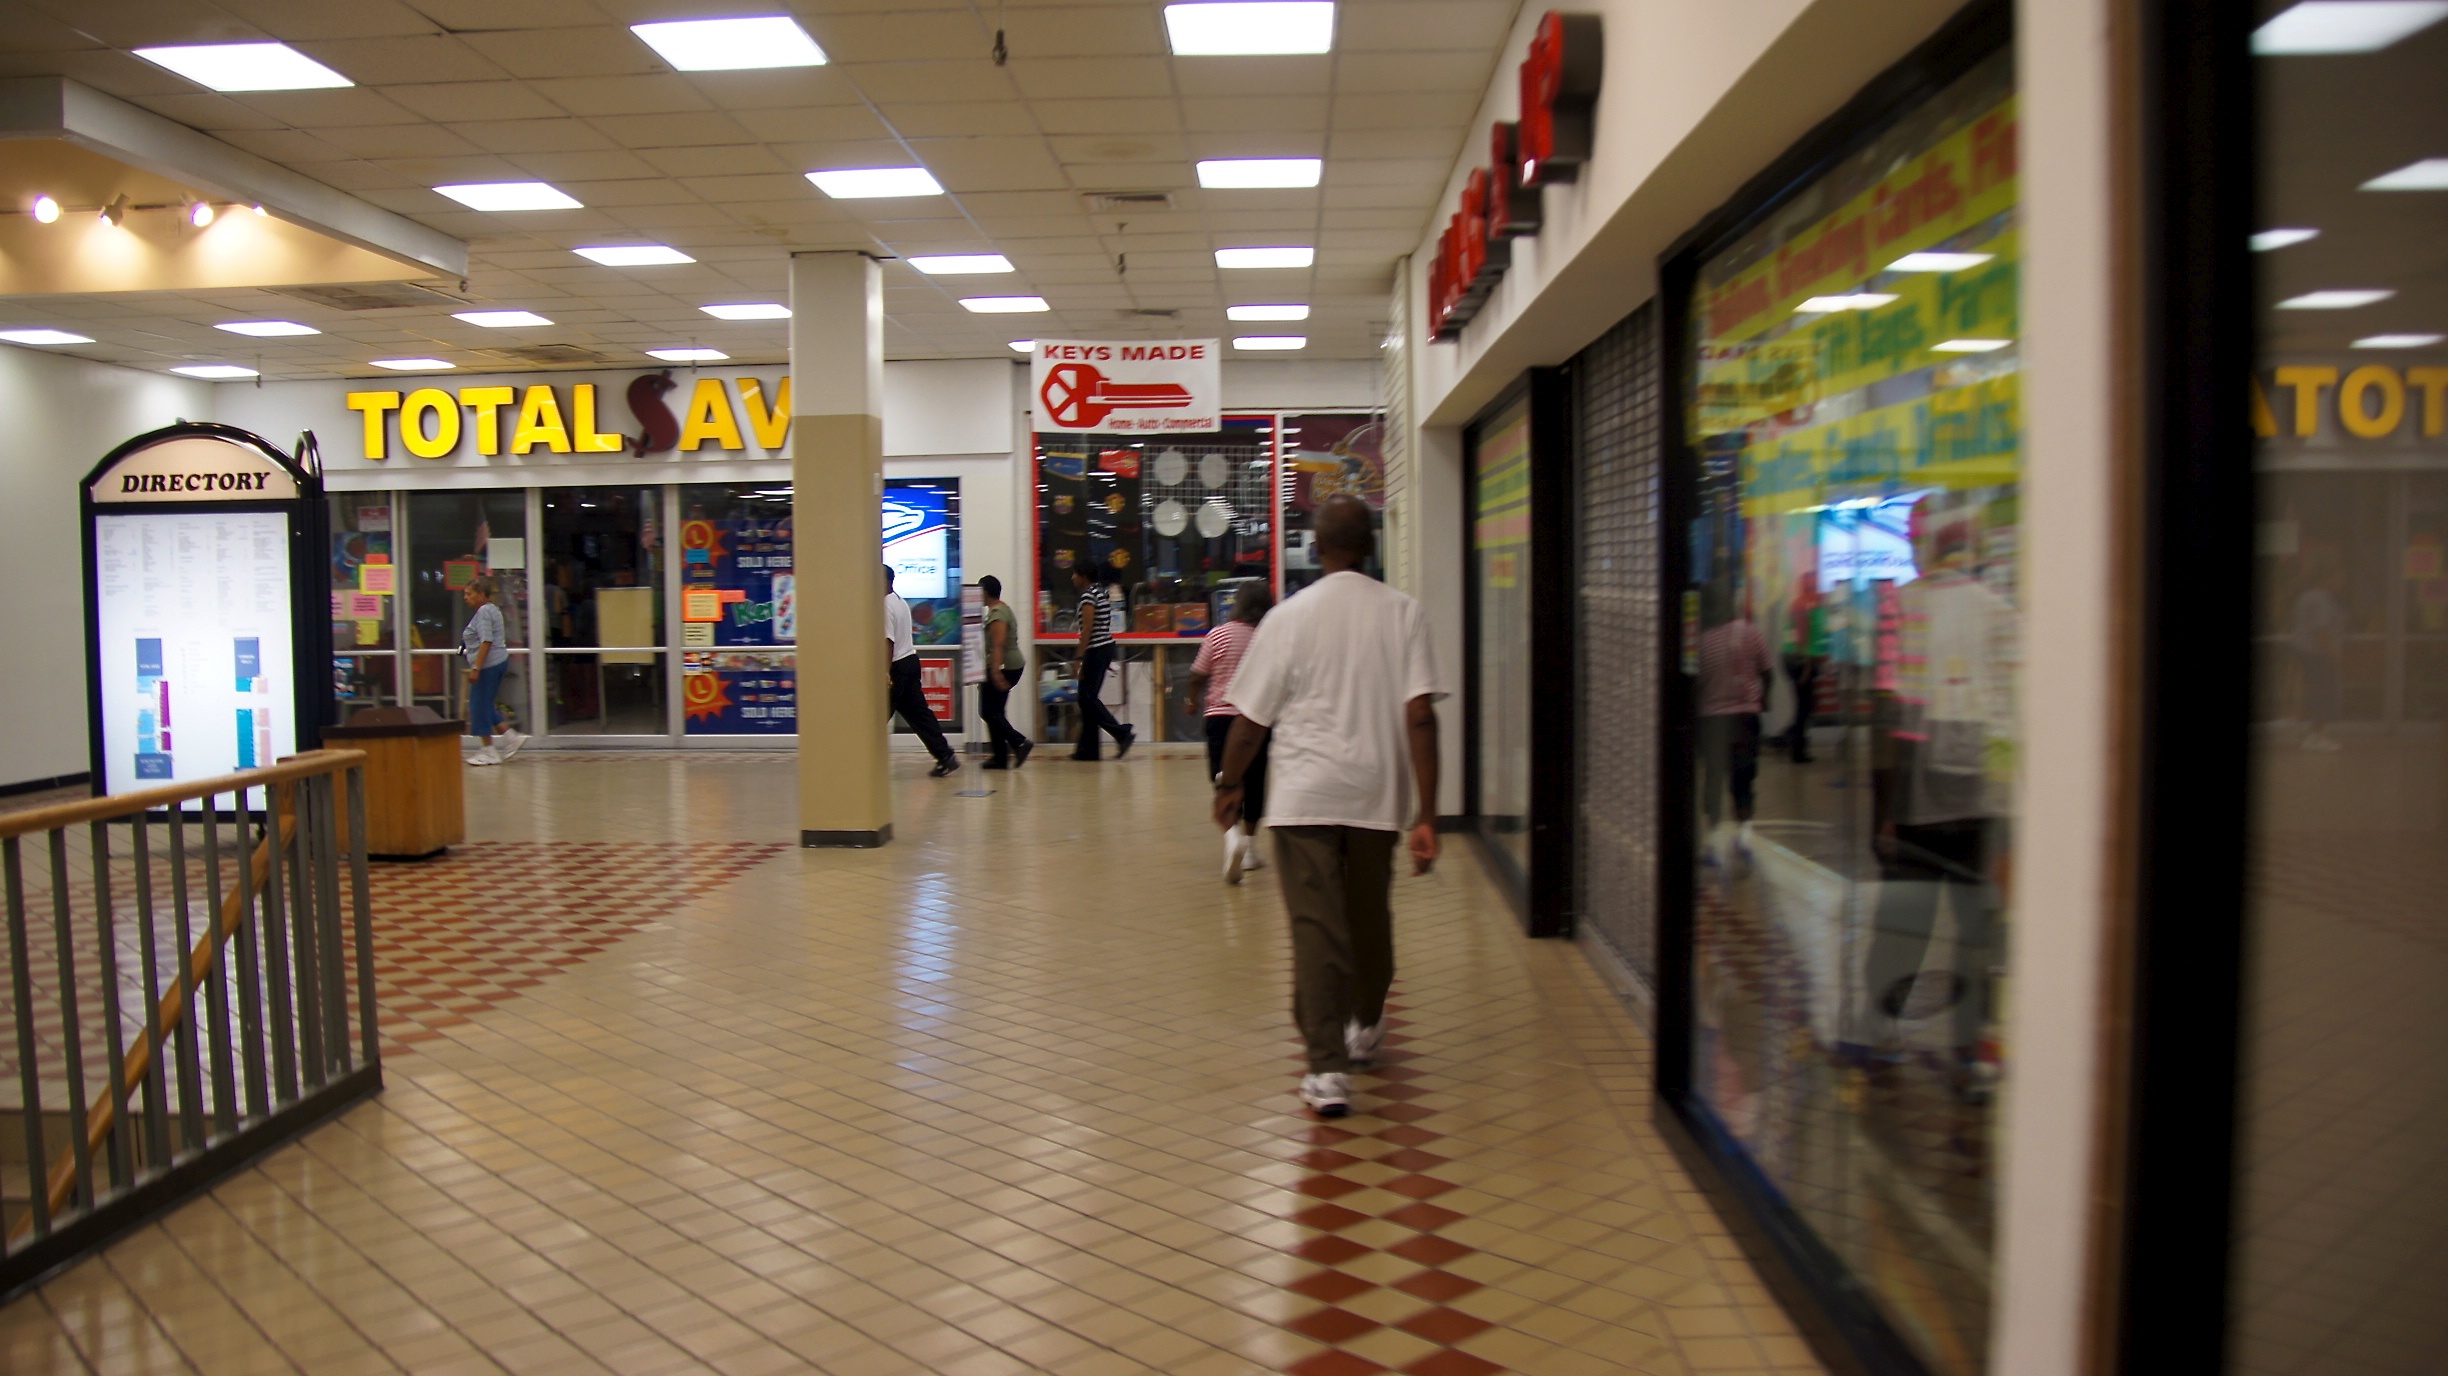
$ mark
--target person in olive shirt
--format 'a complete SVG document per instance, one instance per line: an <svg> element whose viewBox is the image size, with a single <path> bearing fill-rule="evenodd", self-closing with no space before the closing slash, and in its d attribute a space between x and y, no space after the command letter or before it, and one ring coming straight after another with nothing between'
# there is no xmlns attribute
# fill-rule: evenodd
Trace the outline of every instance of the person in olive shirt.
<svg viewBox="0 0 2448 1376"><path fill-rule="evenodd" d="M1002 770L1024 765L1035 744L1010 724L1007 714L1009 697L1014 686L1026 678L1026 660L1021 647L1017 619L1013 609L1001 599L1002 586L999 579L990 575L978 579L986 607L983 627L985 671L978 689L980 714L987 728L992 752L985 769Z"/></svg>

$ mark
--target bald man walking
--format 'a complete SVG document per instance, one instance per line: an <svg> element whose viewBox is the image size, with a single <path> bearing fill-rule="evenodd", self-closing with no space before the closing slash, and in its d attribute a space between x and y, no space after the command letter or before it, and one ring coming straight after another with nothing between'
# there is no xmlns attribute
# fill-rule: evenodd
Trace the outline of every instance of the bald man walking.
<svg viewBox="0 0 2448 1376"><path fill-rule="evenodd" d="M1338 495L1319 506L1314 535L1324 577L1283 604L1258 626L1226 696L1240 717L1232 730L1216 785L1214 820L1228 830L1239 821L1244 777L1262 743L1270 743L1268 810L1294 946L1294 1017L1306 1046L1308 1069L1298 1093L1321 1118L1350 1112L1349 1071L1374 1061L1393 972L1390 896L1394 850L1406 833L1415 873L1426 873L1438 855L1435 805L1440 760L1434 702L1443 696L1424 612L1415 600L1360 571L1375 549L1374 514L1357 498Z"/></svg>

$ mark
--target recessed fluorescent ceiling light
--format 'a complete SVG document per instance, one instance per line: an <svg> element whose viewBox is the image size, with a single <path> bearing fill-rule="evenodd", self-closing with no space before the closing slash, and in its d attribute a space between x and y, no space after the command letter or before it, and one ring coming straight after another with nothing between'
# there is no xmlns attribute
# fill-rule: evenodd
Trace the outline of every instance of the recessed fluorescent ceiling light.
<svg viewBox="0 0 2448 1376"><path fill-rule="evenodd" d="M23 345L59 345L93 343L93 338L54 329L26 329L20 330L0 331L0 340Z"/></svg>
<svg viewBox="0 0 2448 1376"><path fill-rule="evenodd" d="M447 185L435 187L435 191L472 209L491 212L573 209L583 208L579 201L543 182L503 182L493 183Z"/></svg>
<svg viewBox="0 0 2448 1376"><path fill-rule="evenodd" d="M1245 322L1298 321L1309 318L1310 308L1304 304L1252 304L1230 306L1227 310L1228 320Z"/></svg>
<svg viewBox="0 0 2448 1376"><path fill-rule="evenodd" d="M448 361L429 358L371 359L371 366L394 371L425 371L454 370L456 365Z"/></svg>
<svg viewBox="0 0 2448 1376"><path fill-rule="evenodd" d="M342 88L354 85L349 79L280 42L143 48L134 50L136 55L220 93Z"/></svg>
<svg viewBox="0 0 2448 1376"><path fill-rule="evenodd" d="M1044 312L1051 309L1042 297L1032 296L962 298L959 303L966 309L976 313L1023 313Z"/></svg>
<svg viewBox="0 0 2448 1376"><path fill-rule="evenodd" d="M1985 253L1923 251L1908 254L1889 264L1888 271L1913 273L1926 272L1946 273L1965 270L1992 261L1994 255Z"/></svg>
<svg viewBox="0 0 2448 1376"><path fill-rule="evenodd" d="M2442 343L2448 336L2436 333L2397 333L2374 335L2354 341L2353 347L2361 349L2399 349L2422 348Z"/></svg>
<svg viewBox="0 0 2448 1376"><path fill-rule="evenodd" d="M975 275L1008 273L1014 271L1013 265L1001 254L974 254L970 255L936 255L911 257L907 261L920 272L929 275Z"/></svg>
<svg viewBox="0 0 2448 1376"><path fill-rule="evenodd" d="M1305 336L1246 336L1234 338L1233 344L1236 349L1255 351L1266 350L1297 350L1305 348L1307 341Z"/></svg>
<svg viewBox="0 0 2448 1376"><path fill-rule="evenodd" d="M2253 34L2252 49L2256 55L2308 55L2362 53L2382 50L2448 16L2448 0L2308 0L2290 7L2259 27Z"/></svg>
<svg viewBox="0 0 2448 1376"><path fill-rule="evenodd" d="M1866 310L1890 304L1899 298L1893 293L1858 293L1818 296L1807 299L1795 308L1796 313L1828 313L1852 310Z"/></svg>
<svg viewBox="0 0 2448 1376"><path fill-rule="evenodd" d="M1311 266L1314 259L1314 249L1307 247L1252 247L1215 250L1217 267L1229 269L1303 268Z"/></svg>
<svg viewBox="0 0 2448 1376"><path fill-rule="evenodd" d="M2394 289L2334 289L2311 292L2278 302L2279 309L2316 310L2349 309L2369 305L2395 296Z"/></svg>
<svg viewBox="0 0 2448 1376"><path fill-rule="evenodd" d="M2253 251L2260 252L2278 249L2309 241L2321 234L2317 228L2272 228L2251 235L2250 245Z"/></svg>
<svg viewBox="0 0 2448 1376"><path fill-rule="evenodd" d="M2448 190L2448 158L2431 158L2419 161L2363 183L2361 189L2371 191L2425 191Z"/></svg>
<svg viewBox="0 0 2448 1376"><path fill-rule="evenodd" d="M786 319L791 317L790 307L776 303L740 303L701 306L703 312L716 318L731 321Z"/></svg>
<svg viewBox="0 0 2448 1376"><path fill-rule="evenodd" d="M694 263L695 259L675 249L663 245L586 246L572 251L578 255L605 266L628 267Z"/></svg>
<svg viewBox="0 0 2448 1376"><path fill-rule="evenodd" d="M812 171L806 177L828 196L837 199L855 199L944 195L944 189L928 171L921 167L900 167Z"/></svg>
<svg viewBox="0 0 2448 1376"><path fill-rule="evenodd" d="M2008 347L2014 342L2009 339L1975 338L1963 338L1944 341L1931 346L1933 352L1960 353L1989 352Z"/></svg>
<svg viewBox="0 0 2448 1376"><path fill-rule="evenodd" d="M1332 50L1335 6L1327 0L1236 0L1226 3L1187 3L1166 5L1165 15L1171 50L1176 55L1245 55L1322 54Z"/></svg>
<svg viewBox="0 0 2448 1376"><path fill-rule="evenodd" d="M1033 353L1037 342L1033 339L1008 341L1008 347L1016 352L1027 354Z"/></svg>
<svg viewBox="0 0 2448 1376"><path fill-rule="evenodd" d="M1319 185L1323 160L1312 158L1284 158L1277 159L1202 160L1196 165L1200 186L1211 189L1272 188L1307 188Z"/></svg>
<svg viewBox="0 0 2448 1376"><path fill-rule="evenodd" d="M177 365L170 370L175 373L200 379L217 380L230 380L256 377L259 373L255 369L229 364Z"/></svg>
<svg viewBox="0 0 2448 1376"><path fill-rule="evenodd" d="M517 310L454 312L454 318L478 326L488 328L501 328L531 326L546 326L555 323L548 319L532 312Z"/></svg>
<svg viewBox="0 0 2448 1376"><path fill-rule="evenodd" d="M820 66L829 60L821 48L795 20L785 15L633 24L630 30L675 68L684 71L728 70Z"/></svg>
<svg viewBox="0 0 2448 1376"><path fill-rule="evenodd" d="M646 350L647 355L664 361L679 362L724 361L730 356L721 351L708 348L669 348Z"/></svg>
<svg viewBox="0 0 2448 1376"><path fill-rule="evenodd" d="M321 333L318 329L301 323L281 320L218 323L214 328L251 337L282 337L315 335Z"/></svg>

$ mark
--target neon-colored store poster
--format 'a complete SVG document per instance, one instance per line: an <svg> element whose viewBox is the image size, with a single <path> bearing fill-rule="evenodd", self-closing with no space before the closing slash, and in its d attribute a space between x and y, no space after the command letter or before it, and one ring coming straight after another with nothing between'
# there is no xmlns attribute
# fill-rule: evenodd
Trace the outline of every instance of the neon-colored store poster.
<svg viewBox="0 0 2448 1376"><path fill-rule="evenodd" d="M687 728L692 734L794 734L797 728L795 654L788 651L696 651L683 653L683 702Z"/></svg>

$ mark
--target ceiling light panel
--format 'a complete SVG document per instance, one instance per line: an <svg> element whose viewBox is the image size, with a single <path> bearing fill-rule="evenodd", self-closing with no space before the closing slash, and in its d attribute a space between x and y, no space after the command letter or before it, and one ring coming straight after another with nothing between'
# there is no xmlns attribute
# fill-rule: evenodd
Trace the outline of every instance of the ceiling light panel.
<svg viewBox="0 0 2448 1376"><path fill-rule="evenodd" d="M1322 160L1313 158L1203 160L1196 164L1200 185L1208 189L1307 188L1319 185L1322 173Z"/></svg>
<svg viewBox="0 0 2448 1376"><path fill-rule="evenodd" d="M448 361L428 358L371 359L371 366L393 371L433 371L454 370L456 365Z"/></svg>
<svg viewBox="0 0 2448 1376"><path fill-rule="evenodd" d="M89 344L95 342L92 338L60 330L39 328L0 331L0 341L32 346L82 344Z"/></svg>
<svg viewBox="0 0 2448 1376"><path fill-rule="evenodd" d="M1250 304L1229 306L1226 313L1229 320L1243 322L1282 322L1307 320L1311 309L1305 304Z"/></svg>
<svg viewBox="0 0 2448 1376"><path fill-rule="evenodd" d="M615 245L576 248L573 253L602 265L614 267L635 267L694 263L696 259L666 245Z"/></svg>
<svg viewBox="0 0 2448 1376"><path fill-rule="evenodd" d="M1229 0L1225 3L1186 3L1166 5L1165 18L1171 50L1176 56L1320 54L1332 51L1336 7L1327 0Z"/></svg>
<svg viewBox="0 0 2448 1376"><path fill-rule="evenodd" d="M964 308L975 313L988 314L1045 312L1051 308L1042 297L1033 296L965 297L958 303Z"/></svg>
<svg viewBox="0 0 2448 1376"><path fill-rule="evenodd" d="M555 323L535 313L518 310L455 312L453 318L485 328L501 328L547 326Z"/></svg>
<svg viewBox="0 0 2448 1376"><path fill-rule="evenodd" d="M1214 255L1217 267L1228 269L1308 268L1314 262L1314 249L1309 247L1286 246L1218 249Z"/></svg>
<svg viewBox="0 0 2448 1376"><path fill-rule="evenodd" d="M1868 310L1887 305L1898 299L1895 294L1865 292L1810 297L1794 308L1796 314L1818 314L1854 310Z"/></svg>
<svg viewBox="0 0 2448 1376"><path fill-rule="evenodd" d="M137 56L220 93L345 88L354 82L282 42L142 48L134 50Z"/></svg>
<svg viewBox="0 0 2448 1376"><path fill-rule="evenodd" d="M1008 347L1014 352L1024 354L1033 354L1036 344L1034 339L1008 341Z"/></svg>
<svg viewBox="0 0 2448 1376"><path fill-rule="evenodd" d="M1911 273L1948 273L1966 270L1992 261L1995 255L1984 253L1923 251L1908 254L1892 262L1888 267L1889 271Z"/></svg>
<svg viewBox="0 0 2448 1376"><path fill-rule="evenodd" d="M836 199L863 199L943 195L945 190L926 169L921 167L901 167L812 171L806 177L829 197Z"/></svg>
<svg viewBox="0 0 2448 1376"><path fill-rule="evenodd" d="M175 365L170 371L185 376L208 380L234 380L255 377L259 375L255 369L229 364Z"/></svg>
<svg viewBox="0 0 2448 1376"><path fill-rule="evenodd" d="M724 361L730 358L728 354L716 349L691 347L646 350L647 355L663 361L678 362L693 362Z"/></svg>
<svg viewBox="0 0 2448 1376"><path fill-rule="evenodd" d="M705 314L727 321L750 321L787 319L791 317L791 308L777 303L738 303L707 305L700 308Z"/></svg>
<svg viewBox="0 0 2448 1376"><path fill-rule="evenodd" d="M434 187L435 191L472 209L489 212L578 209L584 207L575 199L544 182L503 182L499 183L457 184Z"/></svg>
<svg viewBox="0 0 2448 1376"><path fill-rule="evenodd" d="M2259 232L2251 236L2250 244L2253 251L2266 252L2306 242L2319 236L2320 232L2317 228L2291 227L2271 229Z"/></svg>
<svg viewBox="0 0 2448 1376"><path fill-rule="evenodd" d="M1961 338L1946 340L1931 346L1932 352L1949 353L1980 353L1991 352L2009 347L2014 341L2010 339L1984 338Z"/></svg>
<svg viewBox="0 0 2448 1376"><path fill-rule="evenodd" d="M1234 338L1233 345L1236 349L1248 351L1285 351L1305 349L1307 342L1306 336L1246 336Z"/></svg>
<svg viewBox="0 0 2448 1376"><path fill-rule="evenodd" d="M631 24L631 31L679 71L704 71L824 66L829 59L820 46L793 18L770 16Z"/></svg>
<svg viewBox="0 0 2448 1376"><path fill-rule="evenodd" d="M2382 50L2448 16L2448 0L2304 0L2263 23L2253 34L2252 51L2257 55L2327 55L2365 53Z"/></svg>
<svg viewBox="0 0 2448 1376"><path fill-rule="evenodd" d="M2448 190L2448 158L2431 158L2416 162L2363 183L2361 189L2369 191L2429 191Z"/></svg>
<svg viewBox="0 0 2448 1376"><path fill-rule="evenodd" d="M2359 308L2385 300L2397 294L2392 289L2333 289L2310 292L2278 302L2278 309L2309 310L2334 310Z"/></svg>
<svg viewBox="0 0 2448 1376"><path fill-rule="evenodd" d="M278 320L218 323L214 328L251 337L266 338L316 335L322 333L318 329L298 322Z"/></svg>
<svg viewBox="0 0 2448 1376"><path fill-rule="evenodd" d="M2359 349L2401 349L2424 348L2440 344L2448 337L2438 333L2392 333L2375 335L2355 340L2352 346Z"/></svg>
<svg viewBox="0 0 2448 1376"><path fill-rule="evenodd" d="M905 260L920 272L929 275L975 275L1009 273L1015 270L1008 259L999 254L913 256Z"/></svg>

